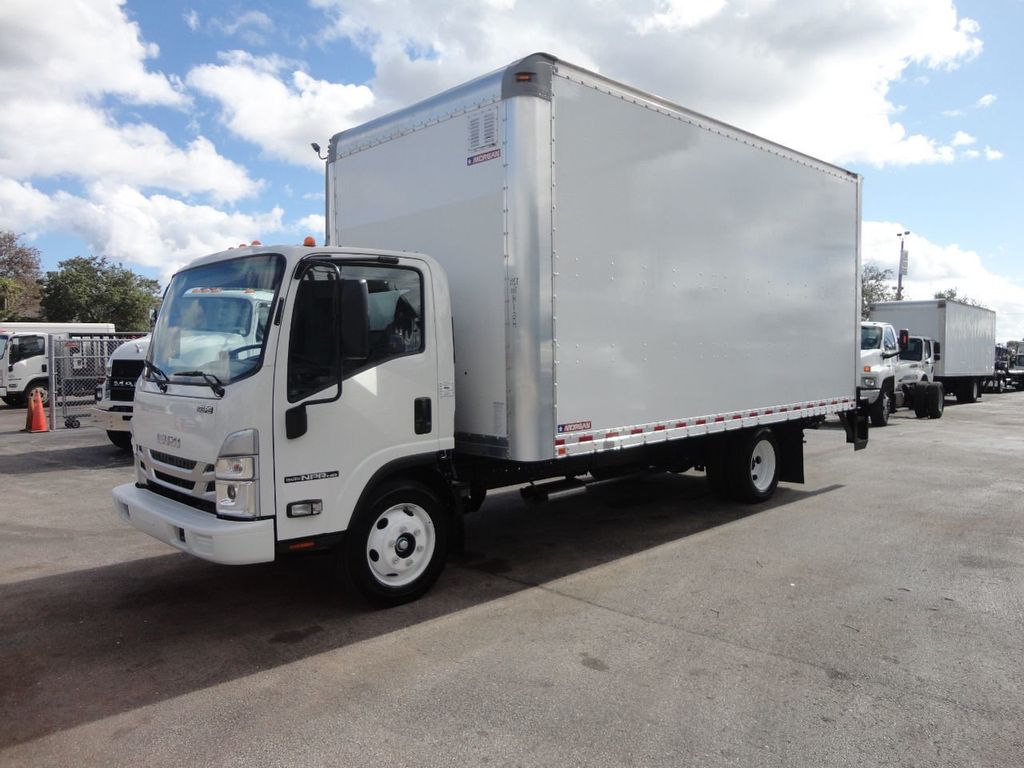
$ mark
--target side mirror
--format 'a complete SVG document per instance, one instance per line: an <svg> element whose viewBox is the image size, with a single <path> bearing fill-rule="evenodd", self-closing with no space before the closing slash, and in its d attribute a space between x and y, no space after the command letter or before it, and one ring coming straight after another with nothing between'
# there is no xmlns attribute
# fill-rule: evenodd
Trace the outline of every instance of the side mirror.
<svg viewBox="0 0 1024 768"><path fill-rule="evenodd" d="M305 434L308 428L306 405L300 404L285 411L285 429L287 439L295 439Z"/></svg>
<svg viewBox="0 0 1024 768"><path fill-rule="evenodd" d="M934 361L939 362L941 359L941 347L940 342L934 340L933 345L933 353Z"/></svg>
<svg viewBox="0 0 1024 768"><path fill-rule="evenodd" d="M898 344L900 352L904 352L909 344L909 330L905 329L900 329L898 337Z"/></svg>
<svg viewBox="0 0 1024 768"><path fill-rule="evenodd" d="M340 283L340 314L342 357L344 361L362 361L369 357L370 352L369 333L369 312L368 285L365 279L356 280L342 279Z"/></svg>

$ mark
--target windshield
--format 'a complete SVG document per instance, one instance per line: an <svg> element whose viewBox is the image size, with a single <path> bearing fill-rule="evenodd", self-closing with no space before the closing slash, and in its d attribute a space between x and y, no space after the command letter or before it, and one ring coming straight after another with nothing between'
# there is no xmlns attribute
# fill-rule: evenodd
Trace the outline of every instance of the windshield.
<svg viewBox="0 0 1024 768"><path fill-rule="evenodd" d="M0 358L3 358L6 353L6 350L9 336L4 335L0 335Z"/></svg>
<svg viewBox="0 0 1024 768"><path fill-rule="evenodd" d="M1012 367L1016 368L1024 368L1024 353L1016 355L1013 359Z"/></svg>
<svg viewBox="0 0 1024 768"><path fill-rule="evenodd" d="M149 361L175 383L205 384L201 374L213 375L224 384L243 378L258 369L262 360L265 331L272 303L283 272L284 260L280 255L264 254L200 266L174 275L168 288L154 329Z"/></svg>
<svg viewBox="0 0 1024 768"><path fill-rule="evenodd" d="M883 332L881 327L867 326L861 326L861 350L870 350L880 348Z"/></svg>
<svg viewBox="0 0 1024 768"><path fill-rule="evenodd" d="M911 337L908 341L905 350L901 351L899 356L901 360L918 361L922 361L923 341L921 338L917 338Z"/></svg>

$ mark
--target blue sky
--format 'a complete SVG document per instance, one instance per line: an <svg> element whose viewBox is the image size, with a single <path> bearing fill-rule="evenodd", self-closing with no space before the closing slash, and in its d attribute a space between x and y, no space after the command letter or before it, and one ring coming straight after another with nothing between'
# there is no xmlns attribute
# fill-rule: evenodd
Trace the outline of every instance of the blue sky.
<svg viewBox="0 0 1024 768"><path fill-rule="evenodd" d="M911 271L904 284L908 298L928 298L936 290L952 287L998 310L1000 339L1024 338L1024 241L1018 212L1024 189L1020 32L1024 27L1024 1L861 0L857 3L795 0L388 0L313 0L309 3L53 0L43 15L31 0L6 0L0 7L0 167L0 227L23 233L42 252L45 269L72 255L103 254L161 280L195 256L246 240L297 242L309 232L322 239L322 169L308 142L326 144L332 134L541 49L863 174L864 261L894 268L900 250L896 232L910 229Z"/></svg>

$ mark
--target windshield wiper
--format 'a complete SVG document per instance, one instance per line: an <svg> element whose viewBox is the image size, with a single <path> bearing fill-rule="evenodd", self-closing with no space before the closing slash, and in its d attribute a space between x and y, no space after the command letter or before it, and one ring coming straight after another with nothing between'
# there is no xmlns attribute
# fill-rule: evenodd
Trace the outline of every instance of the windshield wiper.
<svg viewBox="0 0 1024 768"><path fill-rule="evenodd" d="M171 374L174 376L193 376L203 378L204 382L210 386L215 395L222 397L225 392L223 383L216 375L198 370L193 371L178 371Z"/></svg>
<svg viewBox="0 0 1024 768"><path fill-rule="evenodd" d="M144 368L149 372L161 378L154 379L161 392L166 392L169 380L169 377L159 368L149 361L147 359L144 363Z"/></svg>

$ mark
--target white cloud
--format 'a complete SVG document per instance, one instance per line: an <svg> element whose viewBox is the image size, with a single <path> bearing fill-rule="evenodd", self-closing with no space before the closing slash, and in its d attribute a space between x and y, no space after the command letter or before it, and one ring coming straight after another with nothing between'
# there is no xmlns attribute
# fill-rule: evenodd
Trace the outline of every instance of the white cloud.
<svg viewBox="0 0 1024 768"><path fill-rule="evenodd" d="M333 19L329 35L346 37L367 51L376 67L373 89L380 109L403 105L541 49L817 156L839 162L867 162L875 165L952 162L954 149L931 137L913 132L892 119L898 108L889 101L889 85L904 76L911 64L940 71L953 69L978 55L982 47L977 22L959 16L951 0L866 0L854 4L807 3L802 0L703 0L695 5L672 0L605 0L591 12L547 0L522 0L514 5L490 5L468 0L398 0L386 3L367 3L356 0L312 0Z"/></svg>
<svg viewBox="0 0 1024 768"><path fill-rule="evenodd" d="M184 21L191 31L195 31L199 28L200 24L198 13L193 9L189 9L183 16Z"/></svg>
<svg viewBox="0 0 1024 768"><path fill-rule="evenodd" d="M966 114L964 110L960 109L952 109L948 110L945 110L940 113L945 117L960 117Z"/></svg>
<svg viewBox="0 0 1024 768"><path fill-rule="evenodd" d="M210 26L230 36L238 36L247 43L251 45L260 45L266 41L266 34L274 29L274 23L268 15L260 11L251 10L239 14L230 20L218 19L211 20Z"/></svg>
<svg viewBox="0 0 1024 768"><path fill-rule="evenodd" d="M326 230L326 221L325 216L317 214L312 214L302 218L298 222L298 228L315 237L318 241L322 241Z"/></svg>
<svg viewBox="0 0 1024 768"><path fill-rule="evenodd" d="M375 101L372 91L366 86L341 84L315 79L292 63L276 57L255 57L240 50L221 55L223 63L199 66L189 72L187 79L189 86L221 103L221 120L236 134L260 147L270 156L314 168L322 168L322 161L318 160L310 147L312 140L324 144L336 132L357 123Z"/></svg>
<svg viewBox="0 0 1024 768"><path fill-rule="evenodd" d="M997 96L993 94L985 94L977 100L975 106L979 108L986 108L991 106L997 100Z"/></svg>
<svg viewBox="0 0 1024 768"><path fill-rule="evenodd" d="M913 232L906 240L906 247L910 254L908 275L904 277L904 298L910 300L931 299L936 292L955 287L960 295L972 298L997 311L997 338L1001 340L1024 338L1024 286L992 272L985 267L982 257L975 251L964 249L959 244L939 245ZM865 221L862 226L862 251L863 261L895 272L899 257L899 241L895 234L906 229L903 224Z"/></svg>
<svg viewBox="0 0 1024 768"><path fill-rule="evenodd" d="M28 184L0 179L0 228L31 232L44 229L61 231L83 239L93 253L130 264L158 269L165 277L193 259L203 255L257 239L267 243L280 238L280 233L287 232L290 239L295 240L294 228L284 228L280 207L259 213L225 212L211 206L190 204L164 195L147 196L126 185L94 183L83 197L61 192L48 196Z"/></svg>
<svg viewBox="0 0 1024 768"><path fill-rule="evenodd" d="M971 145L976 143L976 138L963 131L957 131L950 144L955 147Z"/></svg>
<svg viewBox="0 0 1024 768"><path fill-rule="evenodd" d="M1004 156L1002 152L994 149L988 146L986 146L984 150L985 158L990 161L1002 159Z"/></svg>
<svg viewBox="0 0 1024 768"><path fill-rule="evenodd" d="M971 149L963 152L963 157L967 159L975 159L979 158L982 154L977 150Z"/></svg>
<svg viewBox="0 0 1024 768"><path fill-rule="evenodd" d="M24 0L4 0L0 10L0 175L19 180L46 177L73 177L86 183L95 180L160 188L186 194L208 194L219 200L236 200L257 190L260 184L250 179L245 169L219 155L210 141L200 135L185 147L177 147L164 132L145 122L118 122L118 108L126 104L183 109L190 104L177 79L147 69L147 62L157 57L159 48L142 40L138 26L126 18L121 0L95 0L89 3L55 0L42 13L38 4Z"/></svg>

